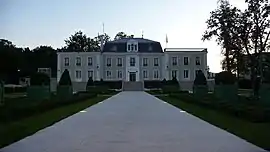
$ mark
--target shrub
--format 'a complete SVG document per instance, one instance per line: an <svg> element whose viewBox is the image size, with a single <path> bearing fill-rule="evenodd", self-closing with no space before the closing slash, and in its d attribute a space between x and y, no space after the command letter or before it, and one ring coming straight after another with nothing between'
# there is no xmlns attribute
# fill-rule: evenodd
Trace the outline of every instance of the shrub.
<svg viewBox="0 0 270 152"><path fill-rule="evenodd" d="M87 87L95 85L94 84L92 77L89 77L87 84Z"/></svg>
<svg viewBox="0 0 270 152"><path fill-rule="evenodd" d="M69 72L66 68L62 75L59 82L59 85L71 85L71 81Z"/></svg>
<svg viewBox="0 0 270 152"><path fill-rule="evenodd" d="M155 80L157 81L154 80L152 81L144 81L144 87L147 88L161 88L162 86L162 81Z"/></svg>
<svg viewBox="0 0 270 152"><path fill-rule="evenodd" d="M195 86L200 85L207 85L207 83L206 78L204 74L200 69L198 73L196 76L195 81L194 79L194 84Z"/></svg>
<svg viewBox="0 0 270 152"><path fill-rule="evenodd" d="M263 80L263 83L268 83L269 85L270 81L270 70L268 70Z"/></svg>
<svg viewBox="0 0 270 152"><path fill-rule="evenodd" d="M33 73L35 74L31 75L30 81L30 85L40 86L43 85L50 85L50 79L48 75L47 74L36 72L38 73Z"/></svg>
<svg viewBox="0 0 270 152"><path fill-rule="evenodd" d="M216 74L215 79L215 83L216 85L225 84L235 84L236 79L235 74L234 76L231 72L227 71L223 71L221 72Z"/></svg>
<svg viewBox="0 0 270 152"><path fill-rule="evenodd" d="M239 88L244 89L252 89L252 81L249 79L240 79L238 82L238 84Z"/></svg>

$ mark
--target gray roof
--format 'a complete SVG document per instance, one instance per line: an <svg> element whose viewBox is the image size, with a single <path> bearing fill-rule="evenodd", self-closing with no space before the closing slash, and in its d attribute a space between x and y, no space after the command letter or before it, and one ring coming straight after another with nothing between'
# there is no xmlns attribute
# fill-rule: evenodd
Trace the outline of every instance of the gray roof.
<svg viewBox="0 0 270 152"><path fill-rule="evenodd" d="M123 38L118 40L106 42L102 51L103 52L113 52L117 53L122 52L127 52L127 42L131 40L137 41L138 43L138 52L147 53L163 53L163 51L160 43L156 41L151 40L142 38Z"/></svg>

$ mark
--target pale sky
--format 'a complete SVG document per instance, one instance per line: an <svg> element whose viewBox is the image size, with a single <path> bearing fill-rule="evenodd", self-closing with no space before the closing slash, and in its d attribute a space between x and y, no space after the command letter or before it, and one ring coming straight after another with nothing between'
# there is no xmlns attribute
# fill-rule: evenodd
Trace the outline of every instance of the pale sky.
<svg viewBox="0 0 270 152"><path fill-rule="evenodd" d="M65 45L63 41L80 29L90 37L95 37L97 34L102 32L102 23L104 23L104 27L106 33L113 38L118 31L123 31L129 34L133 34L137 37L141 37L142 29L144 32L144 38L159 41L162 45L164 50L166 46L165 39L167 33L169 42L167 47L182 48L208 48L208 63L211 72L217 72L221 71L220 61L222 58L220 54L220 49L214 40L205 42L201 41L202 35L206 28L205 22L209 17L211 11L217 8L217 0L131 0L56 0L0 0L0 17L1 21L0 28L0 37L12 41L16 46L34 48L41 45L48 45L54 48L59 48ZM245 8L244 0L230 0L230 3L240 8Z"/></svg>

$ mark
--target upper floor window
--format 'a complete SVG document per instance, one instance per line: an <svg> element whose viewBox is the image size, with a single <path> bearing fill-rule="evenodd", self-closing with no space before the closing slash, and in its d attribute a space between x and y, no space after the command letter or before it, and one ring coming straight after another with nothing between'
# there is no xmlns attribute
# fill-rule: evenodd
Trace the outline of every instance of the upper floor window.
<svg viewBox="0 0 270 152"><path fill-rule="evenodd" d="M138 50L138 43L135 41L131 41L127 43L127 52L137 52Z"/></svg>
<svg viewBox="0 0 270 152"><path fill-rule="evenodd" d="M130 59L130 66L135 66L135 59L136 58L132 57Z"/></svg>
<svg viewBox="0 0 270 152"><path fill-rule="evenodd" d="M188 57L184 57L184 65L188 65L189 63L189 58Z"/></svg>
<svg viewBox="0 0 270 152"><path fill-rule="evenodd" d="M109 68L111 65L111 58L107 58L106 61L108 63L106 63Z"/></svg>
<svg viewBox="0 0 270 152"><path fill-rule="evenodd" d="M143 66L148 66L148 59L147 58L143 58Z"/></svg>
<svg viewBox="0 0 270 152"><path fill-rule="evenodd" d="M122 58L118 58L117 61L117 66L120 66L121 68L122 64Z"/></svg>
<svg viewBox="0 0 270 152"><path fill-rule="evenodd" d="M88 66L92 66L93 62L92 64L92 57L88 57L87 59L88 63Z"/></svg>
<svg viewBox="0 0 270 152"><path fill-rule="evenodd" d="M177 57L172 57L172 65L175 65L173 66L177 65Z"/></svg>
<svg viewBox="0 0 270 152"><path fill-rule="evenodd" d="M159 59L158 58L154 58L154 66L159 66Z"/></svg>
<svg viewBox="0 0 270 152"><path fill-rule="evenodd" d="M154 70L154 78L157 79L159 78L159 71L158 70Z"/></svg>
<svg viewBox="0 0 270 152"><path fill-rule="evenodd" d="M76 57L76 66L81 66L81 57Z"/></svg>
<svg viewBox="0 0 270 152"><path fill-rule="evenodd" d="M201 64L200 61L200 57L196 57L195 63L196 65L200 65Z"/></svg>
<svg viewBox="0 0 270 152"><path fill-rule="evenodd" d="M69 59L70 58L66 57L64 59L64 64L65 66L69 66Z"/></svg>

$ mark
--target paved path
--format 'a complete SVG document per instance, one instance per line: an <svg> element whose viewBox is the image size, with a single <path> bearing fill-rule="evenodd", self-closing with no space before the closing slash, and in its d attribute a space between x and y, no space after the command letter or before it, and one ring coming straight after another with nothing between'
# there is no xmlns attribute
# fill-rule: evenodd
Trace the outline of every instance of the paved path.
<svg viewBox="0 0 270 152"><path fill-rule="evenodd" d="M91 107L57 123L52 126L40 131L33 135L0 150L2 152L262 152L265 151L237 137L207 123L152 96L143 92L122 92L108 99L101 103Z"/></svg>

